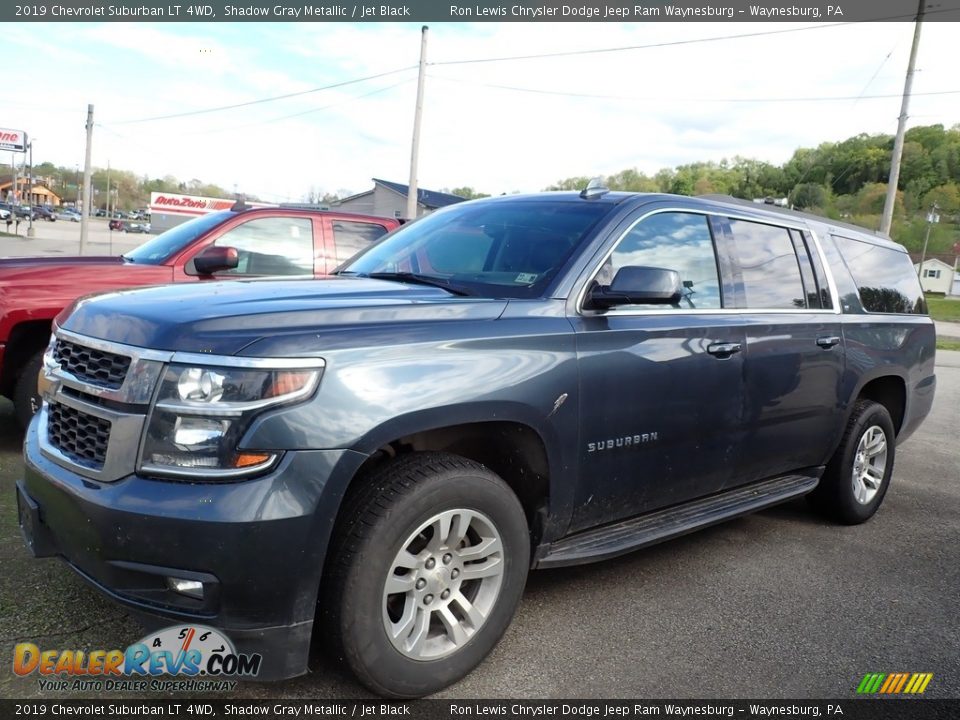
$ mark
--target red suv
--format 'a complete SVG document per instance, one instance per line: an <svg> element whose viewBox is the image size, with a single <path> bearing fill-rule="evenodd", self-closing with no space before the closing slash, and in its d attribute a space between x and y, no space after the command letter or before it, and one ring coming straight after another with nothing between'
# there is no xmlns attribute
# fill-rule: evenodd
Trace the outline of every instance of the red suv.
<svg viewBox="0 0 960 720"><path fill-rule="evenodd" d="M285 207L252 208L238 203L232 209L202 215L163 233L122 256L17 258L0 259L0 394L13 400L18 421L25 426L38 405L36 381L53 318L75 299L83 295L138 286L217 279L268 277L306 278L325 275L347 259L400 224L396 219Z"/></svg>

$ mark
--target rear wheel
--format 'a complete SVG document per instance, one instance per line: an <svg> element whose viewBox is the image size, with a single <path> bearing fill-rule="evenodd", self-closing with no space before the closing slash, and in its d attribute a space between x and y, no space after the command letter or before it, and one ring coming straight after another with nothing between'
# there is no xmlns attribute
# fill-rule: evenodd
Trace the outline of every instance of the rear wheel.
<svg viewBox="0 0 960 720"><path fill-rule="evenodd" d="M529 534L523 510L512 490L486 467L457 456L441 453L416 453L392 461L370 478L361 491L348 500L331 549L324 591L323 619L334 648L366 686L382 695L406 698L431 694L462 678L484 659L509 625L522 594L529 565Z"/></svg>
<svg viewBox="0 0 960 720"><path fill-rule="evenodd" d="M858 400L853 410L842 441L831 459L817 488L810 496L811 502L820 510L837 521L847 524L863 523L876 513L888 489L894 464L896 436L890 415L884 406L870 400Z"/></svg>
<svg viewBox="0 0 960 720"><path fill-rule="evenodd" d="M41 399L37 390L38 384L38 376L42 366L43 350L34 353L23 367L14 387L13 398L16 419L21 428L25 429L40 406Z"/></svg>

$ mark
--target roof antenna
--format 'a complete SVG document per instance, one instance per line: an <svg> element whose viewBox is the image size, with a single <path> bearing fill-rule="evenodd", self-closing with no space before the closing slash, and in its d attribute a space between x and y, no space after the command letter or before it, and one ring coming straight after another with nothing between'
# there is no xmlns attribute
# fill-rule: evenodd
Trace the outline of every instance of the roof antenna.
<svg viewBox="0 0 960 720"><path fill-rule="evenodd" d="M601 177L594 177L580 193L580 197L584 199L595 199L600 197L609 192L609 189L605 186Z"/></svg>

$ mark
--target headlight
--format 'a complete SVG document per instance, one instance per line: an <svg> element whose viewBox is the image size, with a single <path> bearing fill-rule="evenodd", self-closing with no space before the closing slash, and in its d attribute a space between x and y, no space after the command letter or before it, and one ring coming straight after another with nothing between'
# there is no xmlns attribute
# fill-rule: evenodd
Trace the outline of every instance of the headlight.
<svg viewBox="0 0 960 720"><path fill-rule="evenodd" d="M277 460L277 454L269 451L240 450L239 443L254 417L266 409L299 401L311 396L318 384L322 370L322 361L304 361L309 367L231 367L170 364L163 375L144 438L140 468L145 474L208 478L228 478L251 474L270 468Z"/></svg>

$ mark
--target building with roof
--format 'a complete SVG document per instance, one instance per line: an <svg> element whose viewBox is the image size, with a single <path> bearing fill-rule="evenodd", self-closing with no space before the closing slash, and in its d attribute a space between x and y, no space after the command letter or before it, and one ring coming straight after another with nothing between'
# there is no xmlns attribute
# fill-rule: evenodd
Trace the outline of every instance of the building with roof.
<svg viewBox="0 0 960 720"><path fill-rule="evenodd" d="M948 295L956 294L956 288L960 288L960 274L956 273L953 266L937 258L928 258L924 261L922 269L918 263L913 264L919 276L923 292L943 293Z"/></svg>
<svg viewBox="0 0 960 720"><path fill-rule="evenodd" d="M333 207L346 211L383 217L402 218L406 217L407 197L410 186L372 177L374 189L345 198L333 203ZM417 217L443 207L465 201L465 198L452 194L418 188Z"/></svg>
<svg viewBox="0 0 960 720"><path fill-rule="evenodd" d="M19 201L19 204L28 205L60 206L62 202L61 198L42 181L35 177L31 187L28 177L21 175L17 177L17 188L16 197ZM15 203L13 189L14 179L12 175L0 176L0 198L5 202Z"/></svg>

